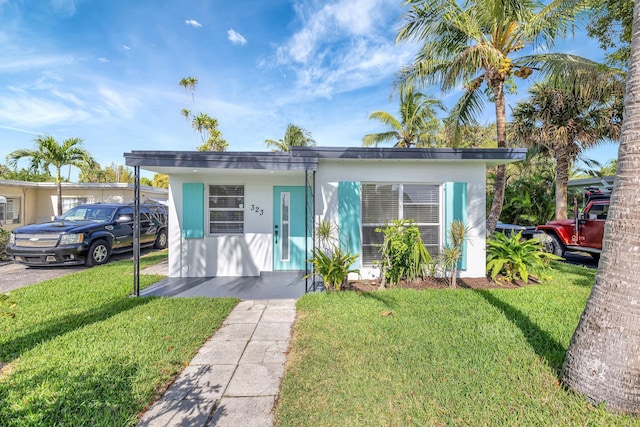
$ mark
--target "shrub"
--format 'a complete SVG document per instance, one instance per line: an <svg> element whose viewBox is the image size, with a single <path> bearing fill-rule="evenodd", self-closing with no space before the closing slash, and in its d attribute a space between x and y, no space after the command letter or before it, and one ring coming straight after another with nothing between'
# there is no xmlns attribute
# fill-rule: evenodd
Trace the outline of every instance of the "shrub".
<svg viewBox="0 0 640 427"><path fill-rule="evenodd" d="M522 240L522 231L509 237L502 233L494 233L492 237L487 240L487 271L494 280L498 274L502 273L508 281L514 281L520 279L527 283L529 279L531 270L538 271L542 271L548 267L548 261L553 260L558 260L562 258L550 253L544 252L541 242L535 239Z"/></svg>
<svg viewBox="0 0 640 427"><path fill-rule="evenodd" d="M384 239L380 249L381 259L380 263L381 267L381 281L380 288L384 288L386 283L392 284L397 284L403 278L410 282L426 275L426 270L432 258L424 246L418 227L413 224L413 220L394 220L383 228L377 228L375 232L380 232L384 234Z"/></svg>
<svg viewBox="0 0 640 427"><path fill-rule="evenodd" d="M8 243L10 238L11 232L8 231L4 229L0 226L0 260L4 260L7 256L6 252L5 251L6 246Z"/></svg>
<svg viewBox="0 0 640 427"><path fill-rule="evenodd" d="M323 278L323 282L326 289L339 291L346 280L349 273L359 273L359 269L350 269L359 256L357 254L353 255L347 251L343 251L335 244L333 249L326 252L317 248L313 252L313 256L309 261L314 265L315 274L319 274Z"/></svg>

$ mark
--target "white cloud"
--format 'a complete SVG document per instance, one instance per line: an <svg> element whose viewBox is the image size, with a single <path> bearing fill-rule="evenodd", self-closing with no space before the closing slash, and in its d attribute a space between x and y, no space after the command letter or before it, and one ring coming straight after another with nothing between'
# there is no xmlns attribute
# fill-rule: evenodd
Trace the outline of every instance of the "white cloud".
<svg viewBox="0 0 640 427"><path fill-rule="evenodd" d="M187 25L195 27L195 28L202 27L202 25L198 22L195 20L189 19L191 20L186 20L185 23Z"/></svg>
<svg viewBox="0 0 640 427"><path fill-rule="evenodd" d="M5 57L0 59L0 72L11 72L20 71L43 68L54 67L71 64L74 60L72 56L68 55L37 55L32 56L23 53L20 57L12 53L12 57Z"/></svg>
<svg viewBox="0 0 640 427"><path fill-rule="evenodd" d="M29 96L21 97L0 97L0 121L10 124L15 127L25 127L40 128L64 122L69 123L77 123L90 118L89 114L81 109L72 108L61 102Z"/></svg>
<svg viewBox="0 0 640 427"><path fill-rule="evenodd" d="M131 48L127 45L123 45L123 47L122 45L123 49L127 50L131 50Z"/></svg>
<svg viewBox="0 0 640 427"><path fill-rule="evenodd" d="M276 49L276 63L289 68L295 73L297 96L324 97L377 84L386 79L391 83L392 76L403 65L408 62L415 51L415 47L407 45L395 45L395 24L402 12L396 0L335 0L330 3L311 2L297 5L295 9L304 26L285 43Z"/></svg>
<svg viewBox="0 0 640 427"><path fill-rule="evenodd" d="M244 36L232 29L231 29L227 31L228 38L231 43L235 45L244 45L248 42L247 41Z"/></svg>
<svg viewBox="0 0 640 427"><path fill-rule="evenodd" d="M110 62L107 58L101 57L100 56L97 60L102 63L108 63Z"/></svg>

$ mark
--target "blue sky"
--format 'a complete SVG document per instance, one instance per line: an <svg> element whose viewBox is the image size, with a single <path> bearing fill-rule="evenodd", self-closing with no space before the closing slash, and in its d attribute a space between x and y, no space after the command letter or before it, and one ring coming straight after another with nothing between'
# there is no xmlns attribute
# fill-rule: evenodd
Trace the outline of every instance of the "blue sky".
<svg viewBox="0 0 640 427"><path fill-rule="evenodd" d="M133 150L194 150L202 142L179 111L184 108L216 117L230 151L266 151L265 139L281 139L289 122L309 130L320 146L360 146L362 135L382 130L367 116L376 109L397 113L397 99L391 99L394 73L412 59L416 47L408 44L396 45L394 39L401 22L401 1L397 0L138 0L0 0L0 163L13 149L34 147L33 140L39 134L50 134L59 142L72 136L84 139L84 145L102 166L124 163L123 153ZM579 54L598 60L603 56L596 42L579 34L575 38L559 42L556 51ZM617 156L617 146L610 144L587 154L603 163ZM195 76L199 81L193 97L177 83L184 77ZM458 94L441 95L436 88L426 91L451 106ZM511 105L527 91L520 87L520 93L507 99ZM492 105L488 105L485 122L492 122Z"/></svg>

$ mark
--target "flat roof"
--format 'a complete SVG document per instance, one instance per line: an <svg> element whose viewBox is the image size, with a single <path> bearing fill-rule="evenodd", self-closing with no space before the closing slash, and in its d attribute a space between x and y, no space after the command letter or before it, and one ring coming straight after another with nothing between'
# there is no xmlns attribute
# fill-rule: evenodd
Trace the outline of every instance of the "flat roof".
<svg viewBox="0 0 640 427"><path fill-rule="evenodd" d="M124 154L126 166L136 166L153 171L160 171L177 168L204 169L290 170L311 171L317 170L318 160L404 160L445 161L480 161L490 166L524 160L528 149L520 148L492 148L470 149L435 148L377 148L355 147L292 147L290 152L210 152L188 151L134 151Z"/></svg>

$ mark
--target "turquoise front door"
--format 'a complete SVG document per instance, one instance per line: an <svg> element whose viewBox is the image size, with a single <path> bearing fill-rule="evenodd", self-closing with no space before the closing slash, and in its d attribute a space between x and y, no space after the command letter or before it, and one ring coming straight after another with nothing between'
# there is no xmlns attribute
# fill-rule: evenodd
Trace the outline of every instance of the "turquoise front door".
<svg viewBox="0 0 640 427"><path fill-rule="evenodd" d="M274 186L274 193L273 256L273 270L305 270L305 202L304 198L305 192L305 186Z"/></svg>

